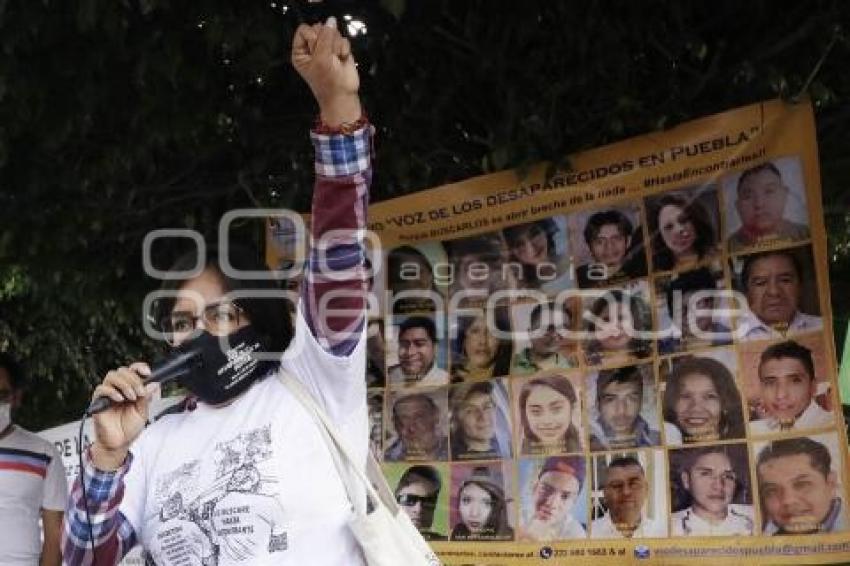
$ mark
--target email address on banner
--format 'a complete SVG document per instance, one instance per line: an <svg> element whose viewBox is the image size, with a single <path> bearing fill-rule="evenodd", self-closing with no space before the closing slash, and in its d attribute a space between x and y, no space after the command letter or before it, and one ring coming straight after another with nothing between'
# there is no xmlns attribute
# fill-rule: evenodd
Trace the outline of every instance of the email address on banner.
<svg viewBox="0 0 850 566"><path fill-rule="evenodd" d="M839 553L850 551L850 541L837 543L766 545L752 548L744 548L732 546L704 548L659 547L654 550L655 555L661 557L692 557L725 556L803 555L816 554Z"/></svg>

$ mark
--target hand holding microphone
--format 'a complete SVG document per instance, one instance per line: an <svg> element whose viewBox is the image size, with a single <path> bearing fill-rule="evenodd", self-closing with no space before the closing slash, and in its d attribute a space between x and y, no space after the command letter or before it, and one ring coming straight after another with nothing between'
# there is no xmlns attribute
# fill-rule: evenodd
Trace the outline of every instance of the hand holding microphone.
<svg viewBox="0 0 850 566"><path fill-rule="evenodd" d="M86 413L93 416L94 428L96 439L92 447L92 459L97 468L104 471L115 470L123 463L131 443L141 432L147 423L149 400L160 385L178 378L196 369L200 362L200 357L195 351L178 353L150 367L147 363L140 362L108 372L101 384L96 387L92 396L92 402Z"/></svg>

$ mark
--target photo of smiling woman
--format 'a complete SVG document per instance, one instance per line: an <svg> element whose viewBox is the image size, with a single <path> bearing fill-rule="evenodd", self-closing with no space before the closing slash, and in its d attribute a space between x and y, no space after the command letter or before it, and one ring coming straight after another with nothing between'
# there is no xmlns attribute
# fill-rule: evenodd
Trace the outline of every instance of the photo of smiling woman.
<svg viewBox="0 0 850 566"><path fill-rule="evenodd" d="M679 270L716 257L719 252L718 238L719 228L716 224L719 218L719 211L716 188L700 191L677 191L646 199L648 222L651 236L653 267L655 271Z"/></svg>
<svg viewBox="0 0 850 566"><path fill-rule="evenodd" d="M483 310L457 317L452 323L456 325L453 331L451 376L454 383L488 379L509 374L512 354L512 343L508 335L510 330L509 315L505 307L497 307L489 318L487 311ZM503 333L504 337L498 337L497 332Z"/></svg>
<svg viewBox="0 0 850 566"><path fill-rule="evenodd" d="M666 444L670 446L692 443L741 438L745 437L745 429L741 396L735 383L732 372L727 365L734 366L734 352L723 350L717 354L725 356L723 363L712 357L684 356L662 362L661 375L668 375L663 398L663 409Z"/></svg>
<svg viewBox="0 0 850 566"><path fill-rule="evenodd" d="M452 482L453 488L451 502L451 519L453 527L450 536L451 541L478 541L513 540L515 531L510 524L509 501L506 496L511 491L505 480L510 477L510 468L499 464L479 465L470 466L461 464L452 466Z"/></svg>
<svg viewBox="0 0 850 566"><path fill-rule="evenodd" d="M595 300L590 307L590 312L585 314L585 328L590 337L585 346L585 363L590 366L616 366L630 364L648 357L652 354L652 342L648 336L640 336L651 331L651 315L647 302L636 292L628 292L620 290L610 290Z"/></svg>
<svg viewBox="0 0 850 566"><path fill-rule="evenodd" d="M569 271L569 255L566 249L566 219L562 217L553 217L507 227L501 231L509 253L509 260L514 280L513 287L520 289L538 289L551 294L572 287L572 277Z"/></svg>
<svg viewBox="0 0 850 566"><path fill-rule="evenodd" d="M551 375L515 382L515 392L517 421L521 423L520 438L521 454L526 455L548 455L582 452L581 409L577 388L566 375Z"/></svg>

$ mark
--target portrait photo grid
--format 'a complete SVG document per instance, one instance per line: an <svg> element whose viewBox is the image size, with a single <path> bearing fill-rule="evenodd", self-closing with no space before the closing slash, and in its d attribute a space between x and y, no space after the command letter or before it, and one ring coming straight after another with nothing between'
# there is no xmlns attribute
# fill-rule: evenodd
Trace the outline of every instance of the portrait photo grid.
<svg viewBox="0 0 850 566"><path fill-rule="evenodd" d="M809 217L801 158L791 155L742 165L705 185L688 185L540 218L461 238L399 246L385 251L373 284L392 299L369 312L367 376L372 446L400 503L426 538L433 541L564 541L586 539L758 536L842 532L847 528L847 479L835 369L823 329L826 297L819 297Z"/></svg>

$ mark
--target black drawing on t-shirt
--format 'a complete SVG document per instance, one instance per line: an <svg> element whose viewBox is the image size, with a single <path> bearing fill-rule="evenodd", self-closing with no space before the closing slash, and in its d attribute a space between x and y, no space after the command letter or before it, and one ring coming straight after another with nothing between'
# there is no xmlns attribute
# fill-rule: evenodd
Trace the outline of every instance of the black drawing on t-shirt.
<svg viewBox="0 0 850 566"><path fill-rule="evenodd" d="M157 478L154 494L160 505L158 525L151 543L150 553L157 564L220 566L235 564L250 564L267 553L283 552L288 546L287 532L284 528L284 510L279 500L277 488L278 479L273 466L270 425L241 433L229 441L216 444L213 449L214 479L211 485L202 485L201 460L193 460Z"/></svg>

